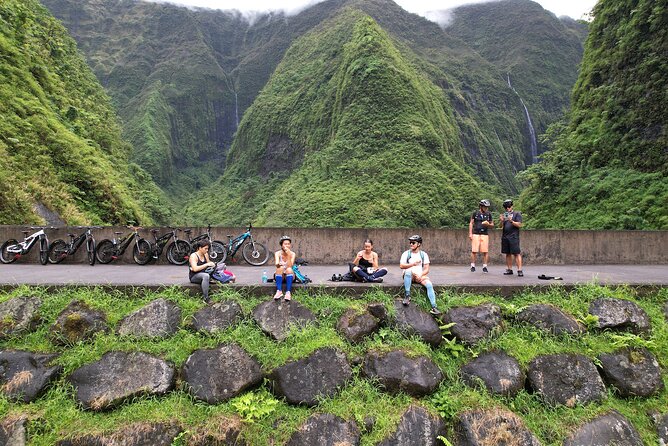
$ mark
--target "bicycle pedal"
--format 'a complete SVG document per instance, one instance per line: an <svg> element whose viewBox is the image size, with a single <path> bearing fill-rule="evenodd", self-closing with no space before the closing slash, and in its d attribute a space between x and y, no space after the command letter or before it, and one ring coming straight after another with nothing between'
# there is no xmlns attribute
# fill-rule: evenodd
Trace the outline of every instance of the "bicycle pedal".
<svg viewBox="0 0 668 446"><path fill-rule="evenodd" d="M116 256L112 256L112 258L111 256L112 260L116 260L119 258Z"/></svg>

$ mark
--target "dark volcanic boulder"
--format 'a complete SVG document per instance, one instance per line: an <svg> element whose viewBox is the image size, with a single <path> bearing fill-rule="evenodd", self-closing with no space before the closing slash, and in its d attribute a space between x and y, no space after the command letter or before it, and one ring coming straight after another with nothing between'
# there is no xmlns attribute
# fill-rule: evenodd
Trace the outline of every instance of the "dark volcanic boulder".
<svg viewBox="0 0 668 446"><path fill-rule="evenodd" d="M654 423L655 424L659 440L659 446L668 446L668 414L663 414L656 412L650 414Z"/></svg>
<svg viewBox="0 0 668 446"><path fill-rule="evenodd" d="M162 298L151 302L142 308L130 314L121 320L117 329L118 335L130 335L140 337L167 337L175 334L178 330L181 319L181 310L177 305Z"/></svg>
<svg viewBox="0 0 668 446"><path fill-rule="evenodd" d="M349 309L339 318L336 329L347 340L352 343L358 343L364 340L364 338L378 331L380 325L380 321L370 313L366 311L360 314L354 309Z"/></svg>
<svg viewBox="0 0 668 446"><path fill-rule="evenodd" d="M650 327L650 323L649 318L645 311L633 302L621 299L605 298L598 298L590 304L589 313L599 317L597 327L603 329L610 329L624 331L629 331L633 333L641 333L649 331Z"/></svg>
<svg viewBox="0 0 668 446"><path fill-rule="evenodd" d="M101 410L113 407L132 397L145 394L152 395L162 395L172 389L174 383L175 371L166 361L142 352L108 352L98 361L83 366L74 371L69 378L76 390L76 398L86 409Z"/></svg>
<svg viewBox="0 0 668 446"><path fill-rule="evenodd" d="M387 310L385 306L382 302L373 302L368 304L367 308L368 312L378 319L382 325L386 324L388 319Z"/></svg>
<svg viewBox="0 0 668 446"><path fill-rule="evenodd" d="M396 431L389 437L378 444L378 446L434 446L442 444L437 436L445 436L446 432L444 421L438 416L432 416L425 408L418 406L411 406L406 410L402 416Z"/></svg>
<svg viewBox="0 0 668 446"><path fill-rule="evenodd" d="M528 430L521 419L515 414L506 410L495 409L484 411L470 411L460 414L455 422L456 442L457 446L477 446L496 445L519 446L540 446L540 442L533 433Z"/></svg>
<svg viewBox="0 0 668 446"><path fill-rule="evenodd" d="M198 311L193 315L192 326L194 330L212 333L224 330L234 324L243 317L243 312L241 307L236 301L221 301L206 306Z"/></svg>
<svg viewBox="0 0 668 446"><path fill-rule="evenodd" d="M47 387L62 371L62 367L49 365L58 355L54 354L42 354L23 351L0 351L0 391L13 401L32 402L44 393Z"/></svg>
<svg viewBox="0 0 668 446"><path fill-rule="evenodd" d="M27 419L24 415L18 418L6 418L0 421L0 445L7 446L25 446L27 437L26 432L26 426L25 426Z"/></svg>
<svg viewBox="0 0 668 446"><path fill-rule="evenodd" d="M281 341L287 337L291 326L303 327L308 324L316 324L316 317L310 310L299 303L295 301L288 302L271 300L260 304L253 310L253 318L263 331L269 335L274 339Z"/></svg>
<svg viewBox="0 0 668 446"><path fill-rule="evenodd" d="M39 320L38 311L41 305L41 300L36 297L16 297L0 303L0 339L4 339L11 336L24 332L32 330L37 324Z"/></svg>
<svg viewBox="0 0 668 446"><path fill-rule="evenodd" d="M604 379L607 384L613 386L621 397L647 397L661 391L664 387L659 364L653 354L646 349L624 349L611 354L603 354L599 356Z"/></svg>
<svg viewBox="0 0 668 446"><path fill-rule="evenodd" d="M91 339L99 332L108 333L110 330L107 324L106 316L103 312L90 308L84 301L72 301L61 313L60 313L55 322L50 328L50 337L53 343L60 345L67 345Z"/></svg>
<svg viewBox="0 0 668 446"><path fill-rule="evenodd" d="M491 393L512 396L516 395L520 390L524 388L525 376L517 360L501 351L495 351L482 354L463 366L460 371L463 381L468 385L472 387L476 386L481 380L483 384Z"/></svg>
<svg viewBox="0 0 668 446"><path fill-rule="evenodd" d="M188 436L186 444L189 446L245 446L248 444L240 437L242 425L242 421L236 417L218 416L208 421L205 425L201 425L193 432Z"/></svg>
<svg viewBox="0 0 668 446"><path fill-rule="evenodd" d="M360 432L355 422L351 421L347 421L337 416L330 414L314 414L307 419L290 438L285 446L350 446L360 445Z"/></svg>
<svg viewBox="0 0 668 446"><path fill-rule="evenodd" d="M564 441L564 446L643 446L643 443L638 433L631 423L624 417L615 410L594 419L578 428L571 436Z"/></svg>
<svg viewBox="0 0 668 446"><path fill-rule="evenodd" d="M182 428L176 423L136 423L125 427L121 430L108 434L93 435L91 434L59 441L56 446L169 446L173 445L176 438L182 432Z"/></svg>
<svg viewBox="0 0 668 446"><path fill-rule="evenodd" d="M583 355L573 354L541 355L533 359L528 365L528 379L532 388L541 395L546 403L553 404L562 404L572 408L577 404L584 404L594 401L601 401L605 396L605 387L595 366L591 360Z"/></svg>
<svg viewBox="0 0 668 446"><path fill-rule="evenodd" d="M422 356L411 358L404 351L397 350L386 353L370 352L366 355L362 368L364 375L372 379L377 379L386 390L392 393L405 392L411 395L418 397L433 393L443 379L443 375L440 369L430 358Z"/></svg>
<svg viewBox="0 0 668 446"><path fill-rule="evenodd" d="M413 304L404 306L400 300L395 300L394 305L396 313L396 326L399 331L408 336L416 335L435 348L441 344L442 340L442 334L438 324L430 314Z"/></svg>
<svg viewBox="0 0 668 446"><path fill-rule="evenodd" d="M444 324L455 323L450 329L455 338L465 345L473 345L482 340L489 337L493 329L501 326L501 312L498 306L491 304L485 304L471 307L456 307L449 310L444 315L443 320Z"/></svg>
<svg viewBox="0 0 668 446"><path fill-rule="evenodd" d="M231 399L250 387L258 385L262 380L263 376L260 364L237 344L223 344L214 349L204 349L193 352L186 361L183 367L183 379L188 385L190 393L195 397L211 404L216 404Z"/></svg>
<svg viewBox="0 0 668 446"><path fill-rule="evenodd" d="M275 369L269 376L273 383L273 390L277 395L285 397L286 401L291 404L301 404L312 406L317 404L319 398L332 396L349 381L352 375L352 371L344 353L334 348L322 348L315 351L308 357L295 361L287 363Z"/></svg>
<svg viewBox="0 0 668 446"><path fill-rule="evenodd" d="M572 316L564 312L560 309L550 304L536 304L527 307L516 316L517 320L528 323L542 330L550 332L556 335L565 334L580 334L585 332L584 327Z"/></svg>

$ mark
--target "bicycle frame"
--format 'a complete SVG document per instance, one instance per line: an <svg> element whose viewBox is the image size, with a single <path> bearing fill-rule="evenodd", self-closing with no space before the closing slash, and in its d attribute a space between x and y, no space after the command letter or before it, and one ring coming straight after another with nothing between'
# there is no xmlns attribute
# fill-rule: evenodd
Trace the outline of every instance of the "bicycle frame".
<svg viewBox="0 0 668 446"><path fill-rule="evenodd" d="M161 255L164 248L171 238L175 243L177 239L176 235L177 229L172 229L171 231L166 233L161 236L157 237L157 231L151 231L153 235L154 239L154 244L155 248L153 253L153 257L157 258Z"/></svg>
<svg viewBox="0 0 668 446"><path fill-rule="evenodd" d="M46 239L46 235L43 228L34 233L30 235L24 237L24 240L15 245L7 247L7 252L18 254L24 254L30 250L40 237L40 236L44 236ZM36 229L35 227L30 229ZM48 237L47 239L47 245L48 243Z"/></svg>
<svg viewBox="0 0 668 446"><path fill-rule="evenodd" d="M137 246L138 244L139 236L138 232L138 228L132 230L134 231L121 237L117 242L115 236L112 241L117 251L119 256L123 254L127 248L131 245L133 240Z"/></svg>
<svg viewBox="0 0 668 446"><path fill-rule="evenodd" d="M246 239L250 237L252 240L252 236L249 227L244 233L238 236L233 239L229 234L228 239L227 252L228 256L233 257L236 253L241 247Z"/></svg>
<svg viewBox="0 0 668 446"><path fill-rule="evenodd" d="M68 244L68 250L67 254L72 255L76 252L83 243L89 236L90 232L90 228L84 232L77 236L70 236L70 241Z"/></svg>

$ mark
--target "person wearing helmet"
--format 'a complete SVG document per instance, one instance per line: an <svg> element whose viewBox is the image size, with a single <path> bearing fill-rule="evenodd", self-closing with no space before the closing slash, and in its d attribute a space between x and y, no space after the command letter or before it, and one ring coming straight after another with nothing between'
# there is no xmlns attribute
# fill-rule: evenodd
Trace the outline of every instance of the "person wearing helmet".
<svg viewBox="0 0 668 446"><path fill-rule="evenodd" d="M503 202L504 211L500 216L500 221L503 230L502 235L502 252L506 257L506 271L502 274L507 275L513 275L512 265L514 257L517 267L517 276L523 277L522 264L522 259L520 245L520 228L523 226L521 213L513 210L513 201L508 199Z"/></svg>
<svg viewBox="0 0 668 446"><path fill-rule="evenodd" d="M294 264L296 255L291 249L291 238L285 235L280 238L279 242L280 250L275 252L275 264L276 268L275 275L276 291L274 296L274 300L279 300L283 297L285 301L290 301L292 284L294 280L294 276L292 268ZM284 296L283 294L283 284L284 280L286 284L286 291Z"/></svg>
<svg viewBox="0 0 668 446"><path fill-rule="evenodd" d="M493 228L494 224L492 215L489 211L490 204L489 200L484 199L479 202L479 209L472 214L469 225L469 238L471 241L471 272L475 272L476 268L475 265L477 253L481 253L483 257L483 273L488 273L487 265L489 258L488 248L489 246L489 237L488 232L489 228Z"/></svg>
<svg viewBox="0 0 668 446"><path fill-rule="evenodd" d="M422 238L418 235L414 235L409 238L410 249L403 253L400 259L400 267L403 271L405 294L403 305L407 306L410 302L410 291L412 283L418 283L424 286L427 291L427 296L431 306L430 314L437 315L441 313L436 306L435 294L432 283L428 276L430 262L427 253L421 250Z"/></svg>

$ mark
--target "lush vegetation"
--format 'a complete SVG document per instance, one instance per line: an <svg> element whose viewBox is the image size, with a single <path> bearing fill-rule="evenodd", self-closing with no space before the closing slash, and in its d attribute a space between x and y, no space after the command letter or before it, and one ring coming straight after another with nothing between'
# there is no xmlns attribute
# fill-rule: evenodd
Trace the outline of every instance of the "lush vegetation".
<svg viewBox="0 0 668 446"><path fill-rule="evenodd" d="M168 219L168 211L163 195L142 169L126 160L132 148L121 139L117 118L107 96L77 50L74 42L63 27L36 1L7 0L0 4L0 123L0 213L0 224L45 223L45 213L55 213L68 224L141 222L149 223Z"/></svg>
<svg viewBox="0 0 668 446"><path fill-rule="evenodd" d="M184 324L205 304L175 288L157 292L105 292L99 289L73 288L53 292L42 289L22 287L0 294L1 301L17 296L32 295L43 297L42 321L35 332L3 341L0 347L61 354L55 361L64 367L64 374L43 397L30 404L15 404L0 396L0 418L25 413L29 414L28 433L31 446L52 445L60 438L94 432L112 432L134 421L178 421L190 432L215 428L217 422L229 417L243 417L242 436L251 445L283 444L300 423L314 412L329 412L357 422L362 430L364 417L371 413L377 419L373 429L363 434L362 445L376 444L394 429L403 410L416 400L406 395L389 396L358 375L358 367L354 367L355 377L337 396L324 400L314 408L294 407L272 396L267 383L226 403L209 405L193 400L179 382L176 390L161 398L136 398L112 411L97 413L82 410L74 400L74 390L65 377L78 367L99 359L107 350L142 351L162 357L180 368L193 350L213 347L223 342L236 342L258 359L264 369L268 371L288 361L305 357L319 347L330 346L342 349L350 359L362 356L370 349L385 351L399 347L414 354L427 355L438 364L446 378L436 393L419 401L430 410L443 416L449 429L448 438L452 439L452 422L458 413L468 409L502 407L517 413L545 445L560 445L571 430L596 415L614 408L628 418L639 431L645 444L658 444L657 434L648 415L649 411L661 411L668 407L668 390L650 398L621 399L611 391L603 402L573 407L548 407L535 395L522 391L514 398L502 398L463 384L458 375L459 368L479 354L494 349L502 349L519 360L524 368L536 355L575 352L591 357L626 346L646 346L664 364L668 356L668 328L661 308L668 297L665 290L640 298L630 288L611 289L589 284L568 293L557 286L544 293L525 292L508 299L492 295L438 293L439 306L443 308L491 302L501 306L506 321L503 328L490 339L469 349L449 342L434 350L417 338L405 338L392 328L385 328L359 345L349 345L335 330L337 320L347 308L361 308L369 301L382 302L391 309L394 296L373 289L361 299L350 299L321 292L297 292L295 297L318 316L319 326L293 332L285 341L277 343L264 334L249 318L215 335L196 333L184 328L166 340L150 340L121 337L115 334L99 335L92 341L63 348L50 343L48 331L58 314L74 299L84 300L89 306L104 311L112 327L124 316L158 297L170 299L182 307ZM552 336L527 325L514 322L512 316L525 306L535 303L551 303L587 322L588 306L592 300L601 296L631 299L648 313L652 324L652 333L644 337L590 329L582 336ZM214 300L229 299L237 301L248 315L263 299L227 289L221 289L213 294Z"/></svg>
<svg viewBox="0 0 668 446"><path fill-rule="evenodd" d="M526 220L534 227L603 229L668 229L668 112L665 106L668 96L668 61L664 55L668 40L668 12L656 2L641 0L606 1L601 0L593 11L595 18L591 25L580 75L573 91L572 108L565 123L555 125L547 135L554 148L546 154L542 163L531 168L525 175L529 186L522 195L523 209L532 217Z"/></svg>

